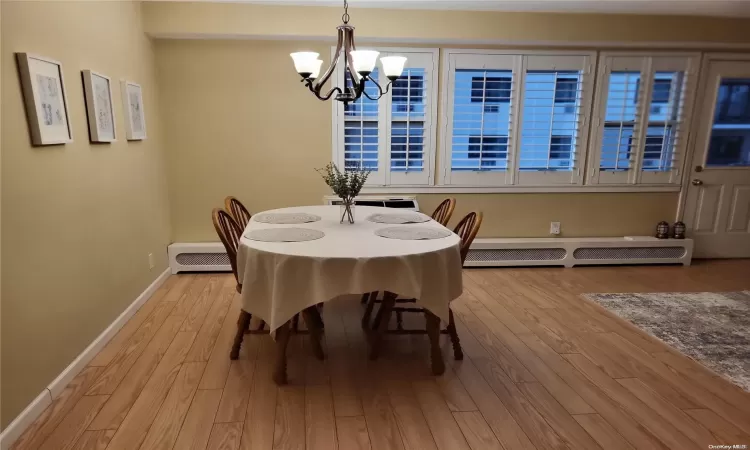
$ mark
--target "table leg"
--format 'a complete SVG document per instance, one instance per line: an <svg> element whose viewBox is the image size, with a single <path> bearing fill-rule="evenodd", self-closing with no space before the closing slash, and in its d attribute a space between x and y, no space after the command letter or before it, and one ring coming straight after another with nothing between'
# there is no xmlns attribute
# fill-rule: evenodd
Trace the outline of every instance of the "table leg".
<svg viewBox="0 0 750 450"><path fill-rule="evenodd" d="M276 356L273 378L274 382L278 385L284 385L287 383L286 360L286 352L290 336L290 321L287 321L276 330L275 343L275 358Z"/></svg>
<svg viewBox="0 0 750 450"><path fill-rule="evenodd" d="M302 311L303 318L308 328L313 352L317 359L323 360L325 357L321 342L322 338L322 327L323 323L318 310L317 306L313 306L307 308Z"/></svg>
<svg viewBox="0 0 750 450"><path fill-rule="evenodd" d="M371 333L370 346L370 359L374 360L378 358L383 338L387 331L397 294L386 291L378 313L379 319L377 328Z"/></svg>
<svg viewBox="0 0 750 450"><path fill-rule="evenodd" d="M362 319L362 323L361 324L362 328L367 329L371 326L369 324L372 312L377 299L378 291L367 293L368 294L363 294L363 299L366 298L366 309Z"/></svg>
<svg viewBox="0 0 750 450"><path fill-rule="evenodd" d="M445 366L440 347L439 339L440 337L440 319L435 315L426 309L424 311L426 322L426 329L430 342L430 346L432 369L432 373L435 375L442 375L445 370Z"/></svg>

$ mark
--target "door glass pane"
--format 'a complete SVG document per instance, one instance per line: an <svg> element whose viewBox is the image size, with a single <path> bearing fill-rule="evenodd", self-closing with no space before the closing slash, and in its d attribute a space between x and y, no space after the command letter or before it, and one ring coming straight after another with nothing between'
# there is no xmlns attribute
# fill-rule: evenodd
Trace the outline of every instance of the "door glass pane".
<svg viewBox="0 0 750 450"><path fill-rule="evenodd" d="M750 78L739 79L735 78L723 78L718 91L710 141L706 162L706 166L750 166Z"/></svg>

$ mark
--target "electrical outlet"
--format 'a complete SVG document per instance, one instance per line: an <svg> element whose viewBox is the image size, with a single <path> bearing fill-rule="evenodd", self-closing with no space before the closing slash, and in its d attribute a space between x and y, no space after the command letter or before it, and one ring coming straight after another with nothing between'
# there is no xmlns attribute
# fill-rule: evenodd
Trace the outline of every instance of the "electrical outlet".
<svg viewBox="0 0 750 450"><path fill-rule="evenodd" d="M561 231L561 223L559 222L551 222L550 225L550 234L553 235L560 235Z"/></svg>
<svg viewBox="0 0 750 450"><path fill-rule="evenodd" d="M149 269L152 270L155 266L154 258L153 253L149 253L148 256Z"/></svg>

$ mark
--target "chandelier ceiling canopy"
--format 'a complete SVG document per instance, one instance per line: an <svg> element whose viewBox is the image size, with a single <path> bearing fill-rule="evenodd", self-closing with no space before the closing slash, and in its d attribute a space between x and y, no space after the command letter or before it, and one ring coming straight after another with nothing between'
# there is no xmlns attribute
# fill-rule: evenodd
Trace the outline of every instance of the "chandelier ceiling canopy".
<svg viewBox="0 0 750 450"><path fill-rule="evenodd" d="M295 68L310 91L319 99L324 101L333 98L346 104L355 101L363 95L372 100L376 100L387 93L392 83L401 76L407 57L399 56L386 56L380 58L383 74L390 80L384 89L370 76L375 69L379 52L372 50L356 50L354 39L354 27L349 25L348 2L344 0L344 13L342 17L343 24L337 27L337 46L331 63L322 76L319 77L323 62L319 57L319 53L306 51L291 53ZM336 67L339 62L345 65L344 75L341 86L335 86L326 92L322 94L323 87L335 71ZM378 88L378 94L374 97L369 95L365 90L365 86L368 81L373 83ZM351 81L351 87L347 87L346 80L347 73Z"/></svg>

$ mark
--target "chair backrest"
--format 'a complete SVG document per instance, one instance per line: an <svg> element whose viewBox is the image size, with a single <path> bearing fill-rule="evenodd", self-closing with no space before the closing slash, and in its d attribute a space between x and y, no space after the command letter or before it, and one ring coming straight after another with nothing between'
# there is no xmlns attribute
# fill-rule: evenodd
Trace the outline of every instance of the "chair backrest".
<svg viewBox="0 0 750 450"><path fill-rule="evenodd" d="M251 217L251 215L245 206L236 198L232 196L225 197L225 209L231 216L240 227L241 229L245 229Z"/></svg>
<svg viewBox="0 0 750 450"><path fill-rule="evenodd" d="M231 215L224 210L216 207L212 212L213 223L217 233L225 248L228 256L233 273L237 281L239 291L239 284L237 268L237 254L239 245L240 237L243 231Z"/></svg>
<svg viewBox="0 0 750 450"><path fill-rule="evenodd" d="M432 218L443 226L447 226L451 218L456 205L456 201L455 198L448 198L443 201L439 205L432 214Z"/></svg>
<svg viewBox="0 0 750 450"><path fill-rule="evenodd" d="M461 239L460 251L462 264L464 263L470 247L480 228L483 218L483 212L470 212L458 223L454 230L454 231Z"/></svg>

